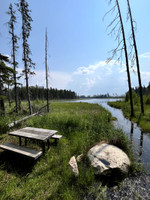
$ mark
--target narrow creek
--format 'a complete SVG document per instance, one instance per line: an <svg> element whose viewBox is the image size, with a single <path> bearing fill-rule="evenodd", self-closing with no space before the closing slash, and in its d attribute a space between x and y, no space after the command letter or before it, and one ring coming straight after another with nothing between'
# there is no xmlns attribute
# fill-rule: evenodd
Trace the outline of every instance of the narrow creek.
<svg viewBox="0 0 150 200"><path fill-rule="evenodd" d="M128 137L130 139L134 149L134 151L138 160L143 163L146 170L147 170L148 174L150 174L150 133L146 133L142 132L140 128L138 127L136 123L134 123L129 120L125 118L121 110L114 108L111 107L106 103L110 101L115 101L118 99L86 99L82 100L76 100L76 102L81 102L94 103L98 104L102 106L110 112L111 112L112 116L116 117L117 120L113 123L115 127L120 129L120 127L123 131Z"/></svg>

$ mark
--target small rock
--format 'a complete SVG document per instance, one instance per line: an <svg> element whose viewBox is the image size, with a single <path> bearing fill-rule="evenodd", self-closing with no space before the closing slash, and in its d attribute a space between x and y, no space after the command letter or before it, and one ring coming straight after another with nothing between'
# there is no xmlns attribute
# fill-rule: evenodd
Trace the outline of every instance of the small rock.
<svg viewBox="0 0 150 200"><path fill-rule="evenodd" d="M81 162L83 160L83 156L85 155L81 154L77 156L77 162Z"/></svg>
<svg viewBox="0 0 150 200"><path fill-rule="evenodd" d="M80 175L79 174L78 167L75 156L71 157L71 158L69 162L70 167L72 171L73 171L76 176Z"/></svg>

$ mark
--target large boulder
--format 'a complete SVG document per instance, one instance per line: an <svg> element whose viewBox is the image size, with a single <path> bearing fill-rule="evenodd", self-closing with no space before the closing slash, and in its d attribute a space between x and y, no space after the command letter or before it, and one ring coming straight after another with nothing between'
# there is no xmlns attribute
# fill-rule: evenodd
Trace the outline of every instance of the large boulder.
<svg viewBox="0 0 150 200"><path fill-rule="evenodd" d="M128 173L128 170L130 165L130 161L127 155L122 150L117 147L116 146L104 143L103 144L99 144L95 146L88 151L88 156L92 166L94 167L95 173L95 174L106 175L115 175L112 173L116 172L116 173L120 172L124 174Z"/></svg>

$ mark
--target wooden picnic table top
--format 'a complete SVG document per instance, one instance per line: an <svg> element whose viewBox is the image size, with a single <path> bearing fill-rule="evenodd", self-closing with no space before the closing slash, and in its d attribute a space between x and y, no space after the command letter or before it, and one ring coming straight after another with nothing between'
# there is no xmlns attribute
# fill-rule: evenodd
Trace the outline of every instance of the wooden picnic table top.
<svg viewBox="0 0 150 200"><path fill-rule="evenodd" d="M30 127L26 127L12 132L7 133L9 134L9 135L21 137L32 139L40 140L41 141L45 141L49 139L51 137L59 131L46 129L38 128Z"/></svg>

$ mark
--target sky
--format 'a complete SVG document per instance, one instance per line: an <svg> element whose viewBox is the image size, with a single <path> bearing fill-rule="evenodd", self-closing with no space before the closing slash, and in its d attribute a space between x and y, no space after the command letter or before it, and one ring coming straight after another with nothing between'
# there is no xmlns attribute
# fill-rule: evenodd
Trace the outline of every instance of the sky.
<svg viewBox="0 0 150 200"><path fill-rule="evenodd" d="M116 62L117 56L108 64L106 59L111 56L110 51L115 48L117 44L114 37L108 35L110 29L107 30L107 25L115 18L115 13L110 13L103 19L104 15L109 11L114 4L114 0L112 0L112 4L108 6L108 0L35 0L28 0L29 7L31 11L31 16L33 20L32 24L32 30L28 41L32 52L32 60L36 64L34 70L36 74L29 79L30 86L36 85L41 86L45 86L45 30L47 27L48 37L48 57L49 79L49 87L60 89L65 89L75 91L79 95L93 95L109 93L111 95L121 95L128 91L127 75L125 63L125 59L123 57L123 64ZM140 64L140 68L142 81L142 85L147 86L150 81L150 70L149 66L150 62L150 23L149 16L150 0L144 0L140 1L130 0L133 18L136 22L136 39L138 50ZM14 3L18 3L18 0L2 0L0 10L0 53L6 55L11 55L11 49L10 36L8 32L8 25L9 17L6 13L11 2L16 10ZM125 0L119 0L121 10L124 24L127 42L129 44L128 38L130 34L130 24L126 16L127 9ZM22 53L22 41L20 38L19 45L19 49L17 55L17 61L19 62L18 69L19 74L23 70ZM131 75L132 87L138 87L138 82L136 70L136 65L131 70ZM17 24L15 28L15 31L21 39L21 16L17 11ZM24 79L22 76L21 83L26 84ZM128 44L128 51L130 52L130 46Z"/></svg>

